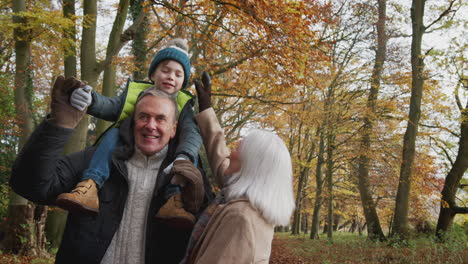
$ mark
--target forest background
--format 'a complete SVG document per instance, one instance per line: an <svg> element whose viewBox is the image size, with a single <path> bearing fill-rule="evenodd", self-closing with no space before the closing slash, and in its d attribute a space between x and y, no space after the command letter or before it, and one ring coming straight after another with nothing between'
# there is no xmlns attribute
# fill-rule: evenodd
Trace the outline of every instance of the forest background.
<svg viewBox="0 0 468 264"><path fill-rule="evenodd" d="M52 84L58 75L76 76L104 95L113 96L123 91L128 78L146 81L148 64L156 52L175 36L188 39L193 69L191 82L207 70L213 78L213 105L224 129L229 144L254 127L275 131L287 143L293 160L296 209L290 226L276 229L294 234L307 233L311 239L318 239L323 233L330 241L337 230L364 232L371 241L403 242L419 231L431 233L443 242L454 224L466 228L468 224L467 212L468 124L468 80L466 74L467 43L466 2L459 0L424 1L364 0L309 1L195 0L148 1L138 0L61 0L0 0L0 241L1 250L26 255L40 255L59 245L66 213L56 208L33 204L10 191L8 181L13 161L30 134L48 112ZM70 153L91 145L109 124L88 116L81 121L66 149ZM195 94L194 87L190 84L189 91Z"/></svg>

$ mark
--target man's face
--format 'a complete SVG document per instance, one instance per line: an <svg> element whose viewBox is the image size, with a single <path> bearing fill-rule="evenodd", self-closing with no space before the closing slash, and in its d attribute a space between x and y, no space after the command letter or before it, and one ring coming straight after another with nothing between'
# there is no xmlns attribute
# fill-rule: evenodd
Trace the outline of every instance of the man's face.
<svg viewBox="0 0 468 264"><path fill-rule="evenodd" d="M136 106L135 113L135 120L134 133L135 143L138 149L145 155L150 156L160 151L168 144L169 140L175 136L177 123L174 116L175 112L174 105L170 100L170 99L158 97L151 95L147 95L140 100Z"/></svg>
<svg viewBox="0 0 468 264"><path fill-rule="evenodd" d="M184 82L184 70L182 66L179 62L172 60L168 60L161 62L151 76L151 80L152 80L157 88L166 92L166 93L173 94L177 92L181 89Z"/></svg>

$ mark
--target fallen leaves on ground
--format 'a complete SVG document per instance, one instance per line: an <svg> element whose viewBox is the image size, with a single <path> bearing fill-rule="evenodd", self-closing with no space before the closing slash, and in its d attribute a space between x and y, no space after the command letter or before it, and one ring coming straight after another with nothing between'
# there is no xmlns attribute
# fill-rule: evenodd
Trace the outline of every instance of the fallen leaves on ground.
<svg viewBox="0 0 468 264"><path fill-rule="evenodd" d="M270 260L270 264L282 264L286 263L291 264L303 264L308 263L300 257L293 254L289 248L285 244L289 242L286 239L282 238L275 237L272 242L272 247Z"/></svg>
<svg viewBox="0 0 468 264"><path fill-rule="evenodd" d="M270 264L295 264L316 263L321 264L325 263L330 264L399 264L403 263L420 264L424 264L428 263L435 264L463 264L468 263L468 248L464 242L445 244L437 244L428 239L416 241L411 241L410 246L404 247L394 247L385 242L379 243L368 242L365 237L344 235L337 235L333 243L326 239L316 240L311 240L304 236L292 236L286 233L280 234L276 233L272 243L272 248L270 260Z"/></svg>

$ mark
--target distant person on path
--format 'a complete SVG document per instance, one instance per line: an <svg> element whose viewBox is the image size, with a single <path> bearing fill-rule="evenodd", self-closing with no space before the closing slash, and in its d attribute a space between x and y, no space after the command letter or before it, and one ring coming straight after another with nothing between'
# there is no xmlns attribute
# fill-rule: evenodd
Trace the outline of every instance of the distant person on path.
<svg viewBox="0 0 468 264"><path fill-rule="evenodd" d="M287 225L294 208L292 181L292 167L290 155L283 141L274 133L261 130L255 130L249 133L239 141L237 147L230 151L226 145L224 135L211 104L211 82L208 74L203 72L202 83L195 81L198 96L200 111L196 118L200 128L211 168L217 183L222 189L221 193L209 207L203 212L194 228L183 263L224 263L234 263L238 264L251 263L268 263L271 251L271 246L275 225Z"/></svg>

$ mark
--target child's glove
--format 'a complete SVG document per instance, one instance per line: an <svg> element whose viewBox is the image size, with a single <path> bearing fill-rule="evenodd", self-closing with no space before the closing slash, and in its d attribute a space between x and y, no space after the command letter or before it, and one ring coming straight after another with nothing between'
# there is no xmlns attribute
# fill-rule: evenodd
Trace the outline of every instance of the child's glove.
<svg viewBox="0 0 468 264"><path fill-rule="evenodd" d="M195 80L195 85L197 93L199 105L199 112L203 112L202 111L211 107L211 80L209 75L207 72L203 72L202 75L202 82L198 81L200 80Z"/></svg>
<svg viewBox="0 0 468 264"><path fill-rule="evenodd" d="M70 102L73 107L81 111L82 111L89 106L92 102L92 94L91 96L92 87L88 85L85 85L84 87L76 89L72 92L70 99Z"/></svg>
<svg viewBox="0 0 468 264"><path fill-rule="evenodd" d="M178 155L174 162L173 162L166 167L163 171L165 174L169 174L171 171L175 161L180 160L189 160L189 158L182 154L180 155Z"/></svg>

